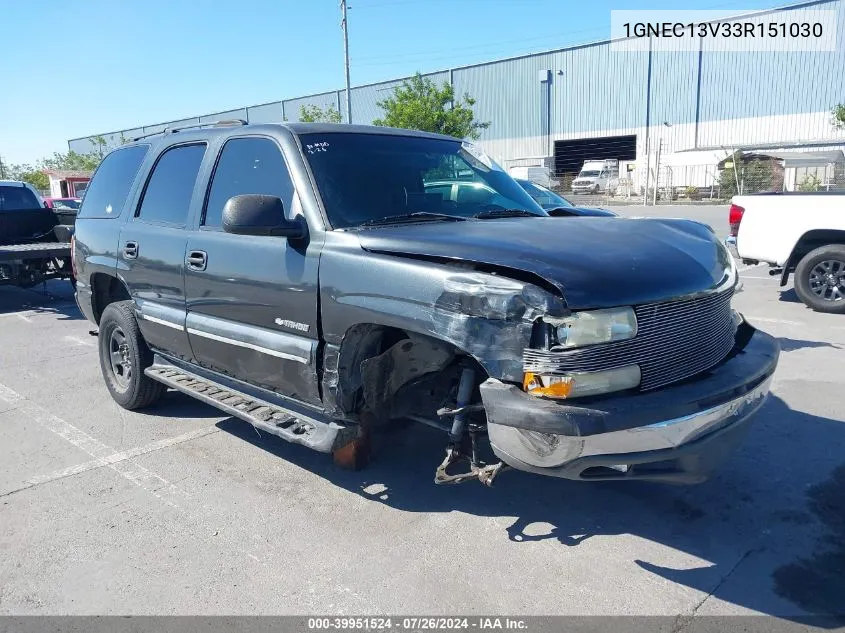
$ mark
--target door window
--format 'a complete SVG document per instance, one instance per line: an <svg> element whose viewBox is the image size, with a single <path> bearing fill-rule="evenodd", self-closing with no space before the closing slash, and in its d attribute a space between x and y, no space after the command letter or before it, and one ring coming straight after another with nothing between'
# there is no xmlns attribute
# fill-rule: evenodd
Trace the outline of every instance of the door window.
<svg viewBox="0 0 845 633"><path fill-rule="evenodd" d="M145 221L185 226L193 191L206 148L205 144L196 144L173 147L165 151L158 160L148 181L137 216Z"/></svg>
<svg viewBox="0 0 845 633"><path fill-rule="evenodd" d="M211 182L202 225L212 228L221 226L223 207L230 198L237 195L252 194L272 195L281 198L287 214L290 211L294 189L284 159L278 146L273 140L266 138L235 138L226 142L223 148Z"/></svg>

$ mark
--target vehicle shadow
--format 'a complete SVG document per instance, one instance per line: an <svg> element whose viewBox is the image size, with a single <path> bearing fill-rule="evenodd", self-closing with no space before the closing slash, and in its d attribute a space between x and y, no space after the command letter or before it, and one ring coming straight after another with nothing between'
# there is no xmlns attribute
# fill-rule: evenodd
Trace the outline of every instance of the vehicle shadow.
<svg viewBox="0 0 845 633"><path fill-rule="evenodd" d="M785 302L796 303L802 303L796 292L794 288L790 288L790 289L779 292L779 301Z"/></svg>
<svg viewBox="0 0 845 633"><path fill-rule="evenodd" d="M9 286L0 286L0 314L6 314L24 311L35 314L56 314L59 320L79 320L84 318L75 303L73 289L69 282L62 280L54 280L46 284L26 289Z"/></svg>
<svg viewBox="0 0 845 633"><path fill-rule="evenodd" d="M778 337L778 341L782 352L790 352L800 349L829 347L836 349L841 349L840 345L822 341L817 341L794 339L786 337Z"/></svg>
<svg viewBox="0 0 845 633"><path fill-rule="evenodd" d="M276 456L283 458L375 503L381 503L405 512L436 513L458 511L484 517L514 517L505 532L513 544L552 540L565 547L575 547L596 536L632 534L713 563L697 569L669 569L632 557L630 562L668 580L761 613L799 620L807 613L845 615L845 573L834 573L835 565L812 572L827 583L827 590L808 603L805 586L808 561L845 555L845 521L839 518L834 536L840 545L832 547L828 533L813 541L818 551L808 557L790 541L798 528L813 531L822 526L807 495L810 485L827 485L819 480L845 462L842 452L824 448L845 446L845 423L792 410L780 398L772 397L758 414L758 420L745 443L713 479L699 486L677 487L637 482L592 483L574 482L513 471L502 473L491 490L473 482L455 486L434 486L432 477L445 449L445 438L438 431L417 425L381 436L376 458L365 471L353 472L340 469L327 457L257 432L248 424L232 418L219 422L217 427ZM747 565L741 583L725 582L747 555L767 551L772 565Z"/></svg>

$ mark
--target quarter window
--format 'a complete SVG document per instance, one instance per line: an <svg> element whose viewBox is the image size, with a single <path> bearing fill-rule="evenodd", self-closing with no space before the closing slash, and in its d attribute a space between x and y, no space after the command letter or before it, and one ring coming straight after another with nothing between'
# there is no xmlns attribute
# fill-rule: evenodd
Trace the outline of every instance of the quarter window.
<svg viewBox="0 0 845 633"><path fill-rule="evenodd" d="M206 148L205 144L197 144L173 147L165 151L158 160L148 181L138 213L138 217L151 222L185 225L193 191Z"/></svg>
<svg viewBox="0 0 845 633"><path fill-rule="evenodd" d="M148 150L149 145L138 145L125 148L117 149L107 155L97 169L90 184L85 191L84 201L79 213L79 218L114 218L120 215L134 181Z"/></svg>
<svg viewBox="0 0 845 633"><path fill-rule="evenodd" d="M208 227L221 227L222 211L225 204L233 195L256 194L277 196L281 199L287 212L290 210L294 188L283 157L279 148L275 142L267 138L237 138L228 140L223 148L211 182L203 224Z"/></svg>

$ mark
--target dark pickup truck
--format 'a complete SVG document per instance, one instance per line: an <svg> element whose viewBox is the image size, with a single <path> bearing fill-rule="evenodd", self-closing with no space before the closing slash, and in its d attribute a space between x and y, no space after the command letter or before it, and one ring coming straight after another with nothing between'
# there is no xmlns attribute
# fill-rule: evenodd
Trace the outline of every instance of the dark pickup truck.
<svg viewBox="0 0 845 633"><path fill-rule="evenodd" d="M0 285L14 285L22 287L31 287L49 279L62 278L73 280L70 242L76 213L47 209L32 188L22 181L0 181Z"/></svg>
<svg viewBox="0 0 845 633"><path fill-rule="evenodd" d="M755 411L764 403L779 354L775 340L744 321L731 305L738 278L733 259L708 227L691 221L602 217L551 217L479 147L446 136L366 126L311 124L257 125L229 122L208 129L179 128L125 145L109 154L94 175L77 219L74 249L79 307L99 328L99 358L106 386L120 406L131 409L149 406L168 388L179 390L286 440L332 454L339 464L355 468L367 462L372 434L381 427L417 421L443 430L446 459L433 461L437 484L479 480L489 485L505 466L577 480L642 479L678 482L700 482L745 434ZM476 183L444 195L429 183Z"/></svg>

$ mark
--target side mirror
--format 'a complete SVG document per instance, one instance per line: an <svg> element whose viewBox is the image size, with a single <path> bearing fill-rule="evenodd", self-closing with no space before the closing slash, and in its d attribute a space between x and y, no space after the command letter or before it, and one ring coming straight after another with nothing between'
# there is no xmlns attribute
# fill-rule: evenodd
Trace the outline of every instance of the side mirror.
<svg viewBox="0 0 845 633"><path fill-rule="evenodd" d="M254 194L232 196L224 206L222 214L222 222L223 230L228 233L243 235L277 236L291 238L300 238L306 235L307 228L303 218L289 219L285 217L283 204L280 198L274 196Z"/></svg>

